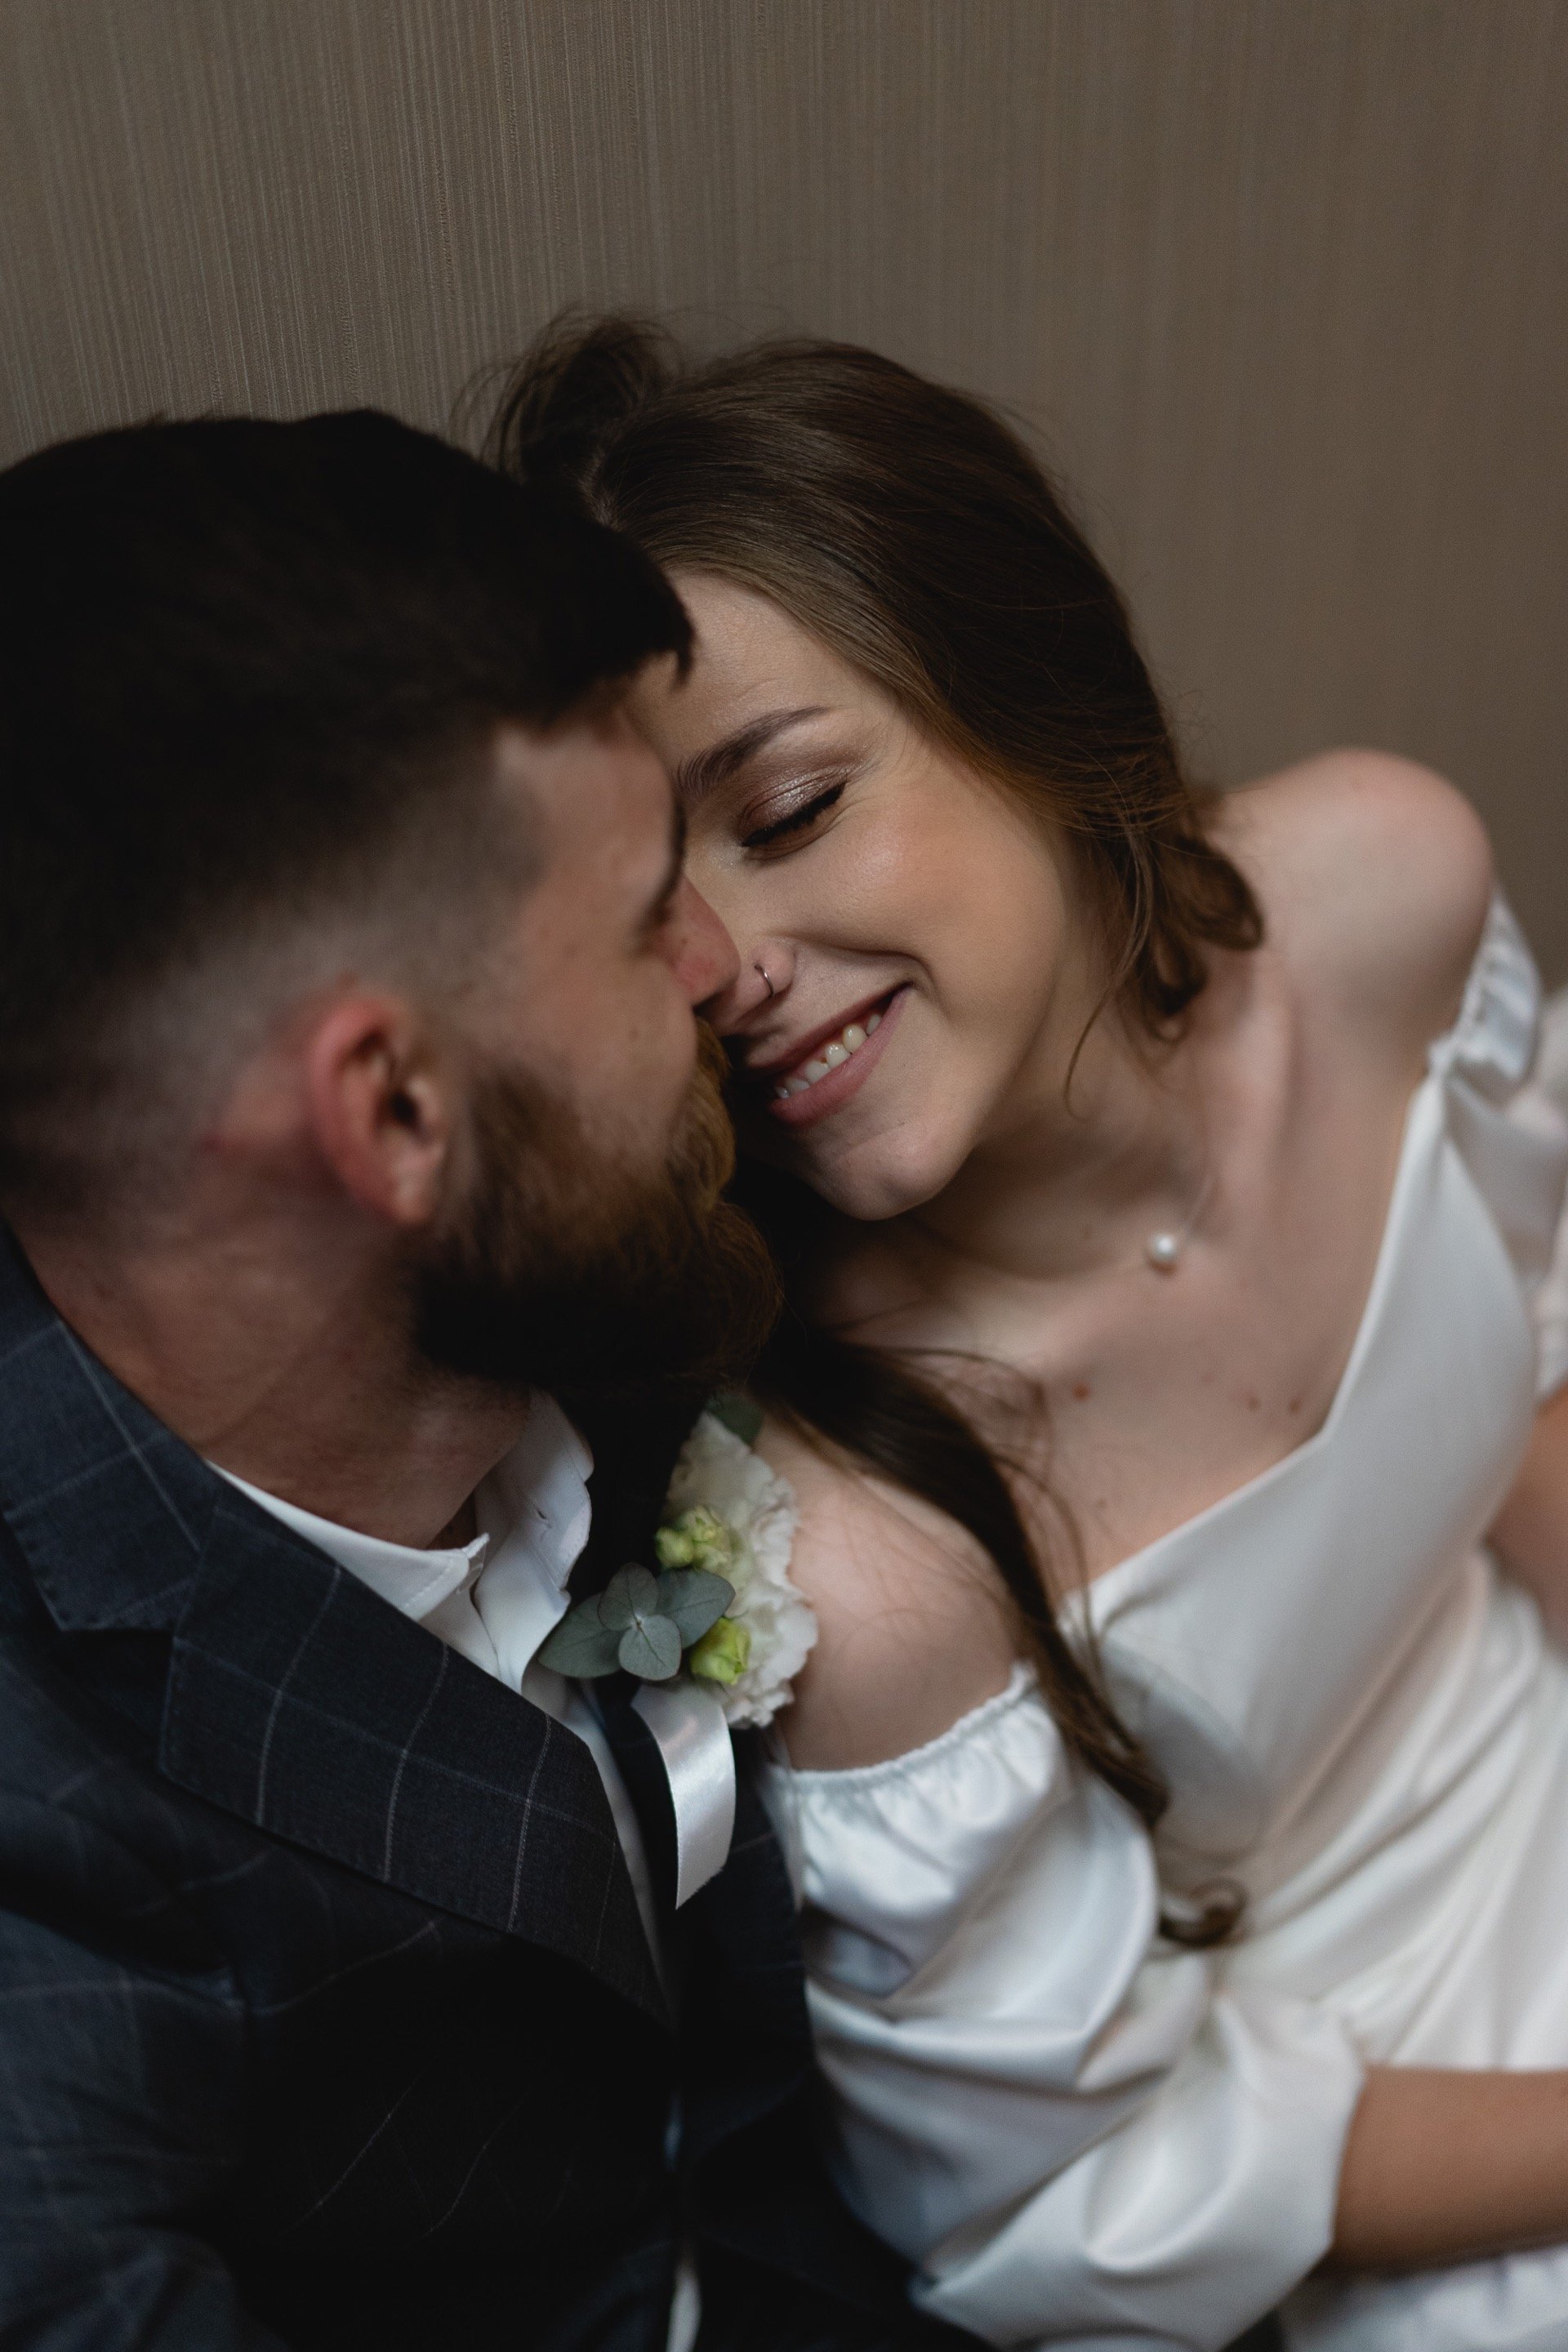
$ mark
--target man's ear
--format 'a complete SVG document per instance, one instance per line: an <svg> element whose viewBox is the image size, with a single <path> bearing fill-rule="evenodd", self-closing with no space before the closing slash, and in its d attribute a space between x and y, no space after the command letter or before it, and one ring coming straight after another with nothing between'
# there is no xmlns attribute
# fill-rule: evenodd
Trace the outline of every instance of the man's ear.
<svg viewBox="0 0 1568 2352"><path fill-rule="evenodd" d="M304 1062L306 1109L316 1148L345 1192L361 1208L396 1225L417 1226L429 1223L438 1204L452 1139L451 1073L443 1064L429 1029L405 998L366 992L338 1001L320 1018L308 1041Z"/></svg>

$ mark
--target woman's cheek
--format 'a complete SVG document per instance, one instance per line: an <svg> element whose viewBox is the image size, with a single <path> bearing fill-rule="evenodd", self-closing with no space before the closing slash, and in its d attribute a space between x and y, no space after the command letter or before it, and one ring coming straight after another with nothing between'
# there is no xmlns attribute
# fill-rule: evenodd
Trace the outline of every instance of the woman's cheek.
<svg viewBox="0 0 1568 2352"><path fill-rule="evenodd" d="M835 862L836 882L830 895L840 926L872 951L900 955L930 967L933 955L959 946L963 908L975 895L967 886L965 845L916 827L846 825ZM813 910L820 919L825 902L819 895Z"/></svg>
<svg viewBox="0 0 1568 2352"><path fill-rule="evenodd" d="M926 875L920 932L925 945L919 950L951 1019L963 1025L1016 1024L1055 961L1061 923L1060 899L1049 872L1041 872L1030 855L967 859L956 853Z"/></svg>

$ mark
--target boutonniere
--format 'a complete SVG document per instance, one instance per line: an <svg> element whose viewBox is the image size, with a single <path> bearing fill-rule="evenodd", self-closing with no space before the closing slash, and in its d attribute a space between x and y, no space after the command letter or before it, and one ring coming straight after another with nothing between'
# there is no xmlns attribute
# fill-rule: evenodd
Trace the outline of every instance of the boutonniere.
<svg viewBox="0 0 1568 2352"><path fill-rule="evenodd" d="M576 1679L591 1679L623 1669L647 1684L668 1685L688 1676L716 1697L731 1727L765 1725L791 1699L794 1681L816 1639L816 1615L788 1574L798 1516L792 1489L751 1447L762 1414L744 1398L724 1394L700 1415L675 1466L655 1545L658 1571L632 1563L619 1570L601 1593L574 1606L538 1653L542 1663Z"/></svg>

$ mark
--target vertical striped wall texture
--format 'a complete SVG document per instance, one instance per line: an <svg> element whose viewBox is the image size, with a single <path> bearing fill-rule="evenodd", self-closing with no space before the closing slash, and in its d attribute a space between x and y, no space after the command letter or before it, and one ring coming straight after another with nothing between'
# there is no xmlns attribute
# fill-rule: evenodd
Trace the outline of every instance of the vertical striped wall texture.
<svg viewBox="0 0 1568 2352"><path fill-rule="evenodd" d="M789 326L865 341L1014 406L1061 467L1131 599L1201 770L1229 782L1333 740L1368 740L1438 762L1464 784L1494 824L1506 876L1554 977L1568 971L1568 5L1562 0L0 0L0 456L109 420L241 404L277 413L368 400L438 425L475 369L511 352L559 305L628 303L674 313L700 341Z"/></svg>

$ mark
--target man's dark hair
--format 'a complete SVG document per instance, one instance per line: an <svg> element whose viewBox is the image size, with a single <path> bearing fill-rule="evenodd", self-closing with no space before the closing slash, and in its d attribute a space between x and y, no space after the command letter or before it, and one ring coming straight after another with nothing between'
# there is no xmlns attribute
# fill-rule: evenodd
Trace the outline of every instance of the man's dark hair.
<svg viewBox="0 0 1568 2352"><path fill-rule="evenodd" d="M521 490L453 447L372 411L282 424L234 420L147 425L57 446L0 474L0 1195L57 1188L69 1174L59 1136L112 1087L137 1011L172 973L199 971L226 942L265 940L333 905L363 920L400 874L463 871L483 885L491 743L502 721L547 727L661 651L687 657L689 629L679 601L651 560L562 500Z"/></svg>

